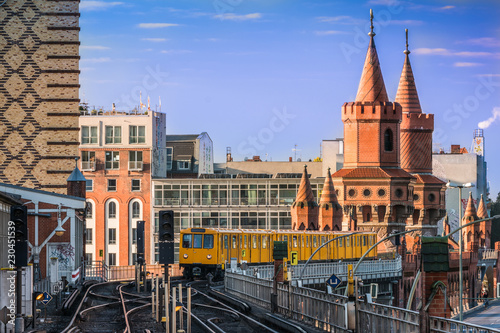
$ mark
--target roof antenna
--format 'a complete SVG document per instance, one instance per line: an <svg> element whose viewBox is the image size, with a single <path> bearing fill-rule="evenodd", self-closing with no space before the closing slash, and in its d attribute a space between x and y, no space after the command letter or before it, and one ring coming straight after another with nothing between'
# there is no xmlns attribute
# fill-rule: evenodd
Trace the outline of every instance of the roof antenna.
<svg viewBox="0 0 500 333"><path fill-rule="evenodd" d="M370 11L370 21L371 23L370 28L371 32L367 34L371 37L374 37L376 35L373 30L374 29L373 22L373 18L374 18L373 14L373 10L371 8Z"/></svg>

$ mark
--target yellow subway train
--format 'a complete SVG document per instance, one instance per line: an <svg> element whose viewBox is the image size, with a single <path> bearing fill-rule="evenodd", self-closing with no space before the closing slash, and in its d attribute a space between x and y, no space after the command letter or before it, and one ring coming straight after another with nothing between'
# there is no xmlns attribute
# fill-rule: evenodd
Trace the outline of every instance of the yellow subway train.
<svg viewBox="0 0 500 333"><path fill-rule="evenodd" d="M297 251L299 263L305 262L317 248L333 238L347 234L349 232L333 231L307 231L285 230L237 229L190 228L181 230L179 249L179 264L183 269L185 278L204 277L209 273L218 279L223 276L223 264L236 260L238 264L245 262L249 265L264 264L269 264L273 262L273 241L288 241L288 256L290 260L290 251ZM377 242L377 234L373 232L363 232L336 240L319 250L311 261L355 260L359 258L373 245ZM376 258L378 249L374 248L367 257Z"/></svg>

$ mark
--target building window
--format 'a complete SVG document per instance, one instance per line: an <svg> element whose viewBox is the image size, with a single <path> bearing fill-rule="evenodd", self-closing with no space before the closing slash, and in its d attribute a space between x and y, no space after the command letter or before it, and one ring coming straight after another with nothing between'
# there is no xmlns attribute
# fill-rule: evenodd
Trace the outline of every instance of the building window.
<svg viewBox="0 0 500 333"><path fill-rule="evenodd" d="M108 263L109 264L107 265L112 266L116 265L116 254L114 253L109 253L108 260L109 258Z"/></svg>
<svg viewBox="0 0 500 333"><path fill-rule="evenodd" d="M85 234L86 244L92 244L92 228L86 228L85 230Z"/></svg>
<svg viewBox="0 0 500 333"><path fill-rule="evenodd" d="M82 126L81 131L81 143L84 144L96 144L98 143L97 132L98 134L97 127L98 126Z"/></svg>
<svg viewBox="0 0 500 333"><path fill-rule="evenodd" d="M190 163L192 163L188 160L179 160L181 161L177 161L177 169L180 170L189 170L190 168Z"/></svg>
<svg viewBox="0 0 500 333"><path fill-rule="evenodd" d="M393 134L392 130L388 128L385 132L384 135L384 147L385 151L393 151Z"/></svg>
<svg viewBox="0 0 500 333"><path fill-rule="evenodd" d="M85 261L90 264L92 262L93 258L93 257L92 253L85 253Z"/></svg>
<svg viewBox="0 0 500 333"><path fill-rule="evenodd" d="M129 170L143 170L143 155L142 151L129 151Z"/></svg>
<svg viewBox="0 0 500 333"><path fill-rule="evenodd" d="M116 192L117 188L117 180L115 179L108 179L107 191L110 192Z"/></svg>
<svg viewBox="0 0 500 333"><path fill-rule="evenodd" d="M167 170L172 170L173 154L173 149L172 147L168 147L166 148L167 154Z"/></svg>
<svg viewBox="0 0 500 333"><path fill-rule="evenodd" d="M139 202L135 201L137 202L133 202L132 207L132 218L140 218L140 206Z"/></svg>
<svg viewBox="0 0 500 333"><path fill-rule="evenodd" d="M81 166L83 171L94 171L96 170L95 153L94 151L82 151L82 159Z"/></svg>
<svg viewBox="0 0 500 333"><path fill-rule="evenodd" d="M137 228L132 228L132 244L137 244Z"/></svg>
<svg viewBox="0 0 500 333"><path fill-rule="evenodd" d="M116 218L116 203L112 201L111 201L108 206L108 218Z"/></svg>
<svg viewBox="0 0 500 333"><path fill-rule="evenodd" d="M139 191L141 190L141 186L140 179L132 179L131 182L131 190L134 191Z"/></svg>
<svg viewBox="0 0 500 333"><path fill-rule="evenodd" d="M106 151L105 154L105 165L106 169L119 169L119 151Z"/></svg>
<svg viewBox="0 0 500 333"><path fill-rule="evenodd" d="M145 126L133 126L133 125L129 127L129 143L132 144L141 143L145 143Z"/></svg>
<svg viewBox="0 0 500 333"><path fill-rule="evenodd" d="M86 203L86 218L91 219L93 218L93 206L92 202L88 201Z"/></svg>
<svg viewBox="0 0 500 333"><path fill-rule="evenodd" d="M86 179L86 191L88 192L92 192L93 190L93 179Z"/></svg>
<svg viewBox="0 0 500 333"><path fill-rule="evenodd" d="M105 132L106 136L105 143L108 144L117 144L121 143L121 127L119 126L105 126Z"/></svg>
<svg viewBox="0 0 500 333"><path fill-rule="evenodd" d="M116 244L116 228L109 228L108 231L108 244Z"/></svg>

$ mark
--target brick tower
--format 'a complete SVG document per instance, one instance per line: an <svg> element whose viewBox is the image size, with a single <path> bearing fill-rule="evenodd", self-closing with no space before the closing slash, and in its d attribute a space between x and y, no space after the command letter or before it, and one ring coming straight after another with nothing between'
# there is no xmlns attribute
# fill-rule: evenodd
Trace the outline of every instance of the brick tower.
<svg viewBox="0 0 500 333"><path fill-rule="evenodd" d="M291 209L292 225L292 230L318 230L318 205L315 200L309 180L309 176L307 172L307 166L305 166L299 187L296 199L292 205Z"/></svg>
<svg viewBox="0 0 500 333"><path fill-rule="evenodd" d="M79 71L78 67L79 55L79 0L6 0L0 7L0 182L61 193L66 193L66 180L73 170L73 160L78 156L79 134L78 121L79 111L78 107Z"/></svg>
<svg viewBox="0 0 500 333"><path fill-rule="evenodd" d="M480 223L477 223L462 229L464 243L464 247L465 251L473 251L477 252L478 248L478 243L480 231ZM477 213L476 209L472 195L472 192L469 192L469 197L465 211L462 221L462 226L468 223L479 219Z"/></svg>
<svg viewBox="0 0 500 333"><path fill-rule="evenodd" d="M343 216L342 209L338 202L336 192L333 183L330 171L330 168L328 168L327 175L322 191L319 206L319 213L318 224L319 230L326 230L324 231L336 230L338 231L342 229L342 220Z"/></svg>
<svg viewBox="0 0 500 333"><path fill-rule="evenodd" d="M407 229L424 227L424 233L428 236L435 236L437 232L437 223L445 214L445 183L432 175L432 135L434 127L434 115L422 113L409 56L410 52L408 48L408 32L406 28L406 40L405 59L395 101L401 105L402 111L402 120L400 128L400 136L401 148L400 156L401 168L410 173L416 178L413 195L414 211L407 220Z"/></svg>
<svg viewBox="0 0 500 333"><path fill-rule="evenodd" d="M400 125L402 114L402 107L397 103L391 103L388 98L374 41L373 22L373 15L371 12L371 23L370 40L362 74L355 102L345 103L342 107L342 120L344 124L344 138L345 142L344 167L332 175L335 188L339 190L339 202L344 208L343 229L378 231L380 237L395 230L404 230L406 220L413 212L413 187L414 177L399 167L400 143Z"/></svg>
<svg viewBox="0 0 500 333"><path fill-rule="evenodd" d="M491 221L479 222L479 234L478 245L483 248L490 249L491 245ZM482 193L481 195L480 203L478 205L477 215L479 219L485 219L489 217L484 201Z"/></svg>

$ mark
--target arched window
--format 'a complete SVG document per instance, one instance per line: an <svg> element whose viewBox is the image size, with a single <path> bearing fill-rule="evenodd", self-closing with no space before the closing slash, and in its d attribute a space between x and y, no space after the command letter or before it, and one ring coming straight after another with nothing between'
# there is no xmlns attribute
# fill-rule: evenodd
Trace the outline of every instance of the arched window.
<svg viewBox="0 0 500 333"><path fill-rule="evenodd" d="M111 201L108 206L108 218L116 218L116 203L112 201Z"/></svg>
<svg viewBox="0 0 500 333"><path fill-rule="evenodd" d="M132 205L132 218L140 218L140 206L139 202L135 201Z"/></svg>
<svg viewBox="0 0 500 333"><path fill-rule="evenodd" d="M86 203L86 218L91 219L93 218L93 206L92 202L88 201Z"/></svg>
<svg viewBox="0 0 500 333"><path fill-rule="evenodd" d="M386 129L385 133L384 134L384 147L385 151L393 151L393 133L391 129Z"/></svg>

